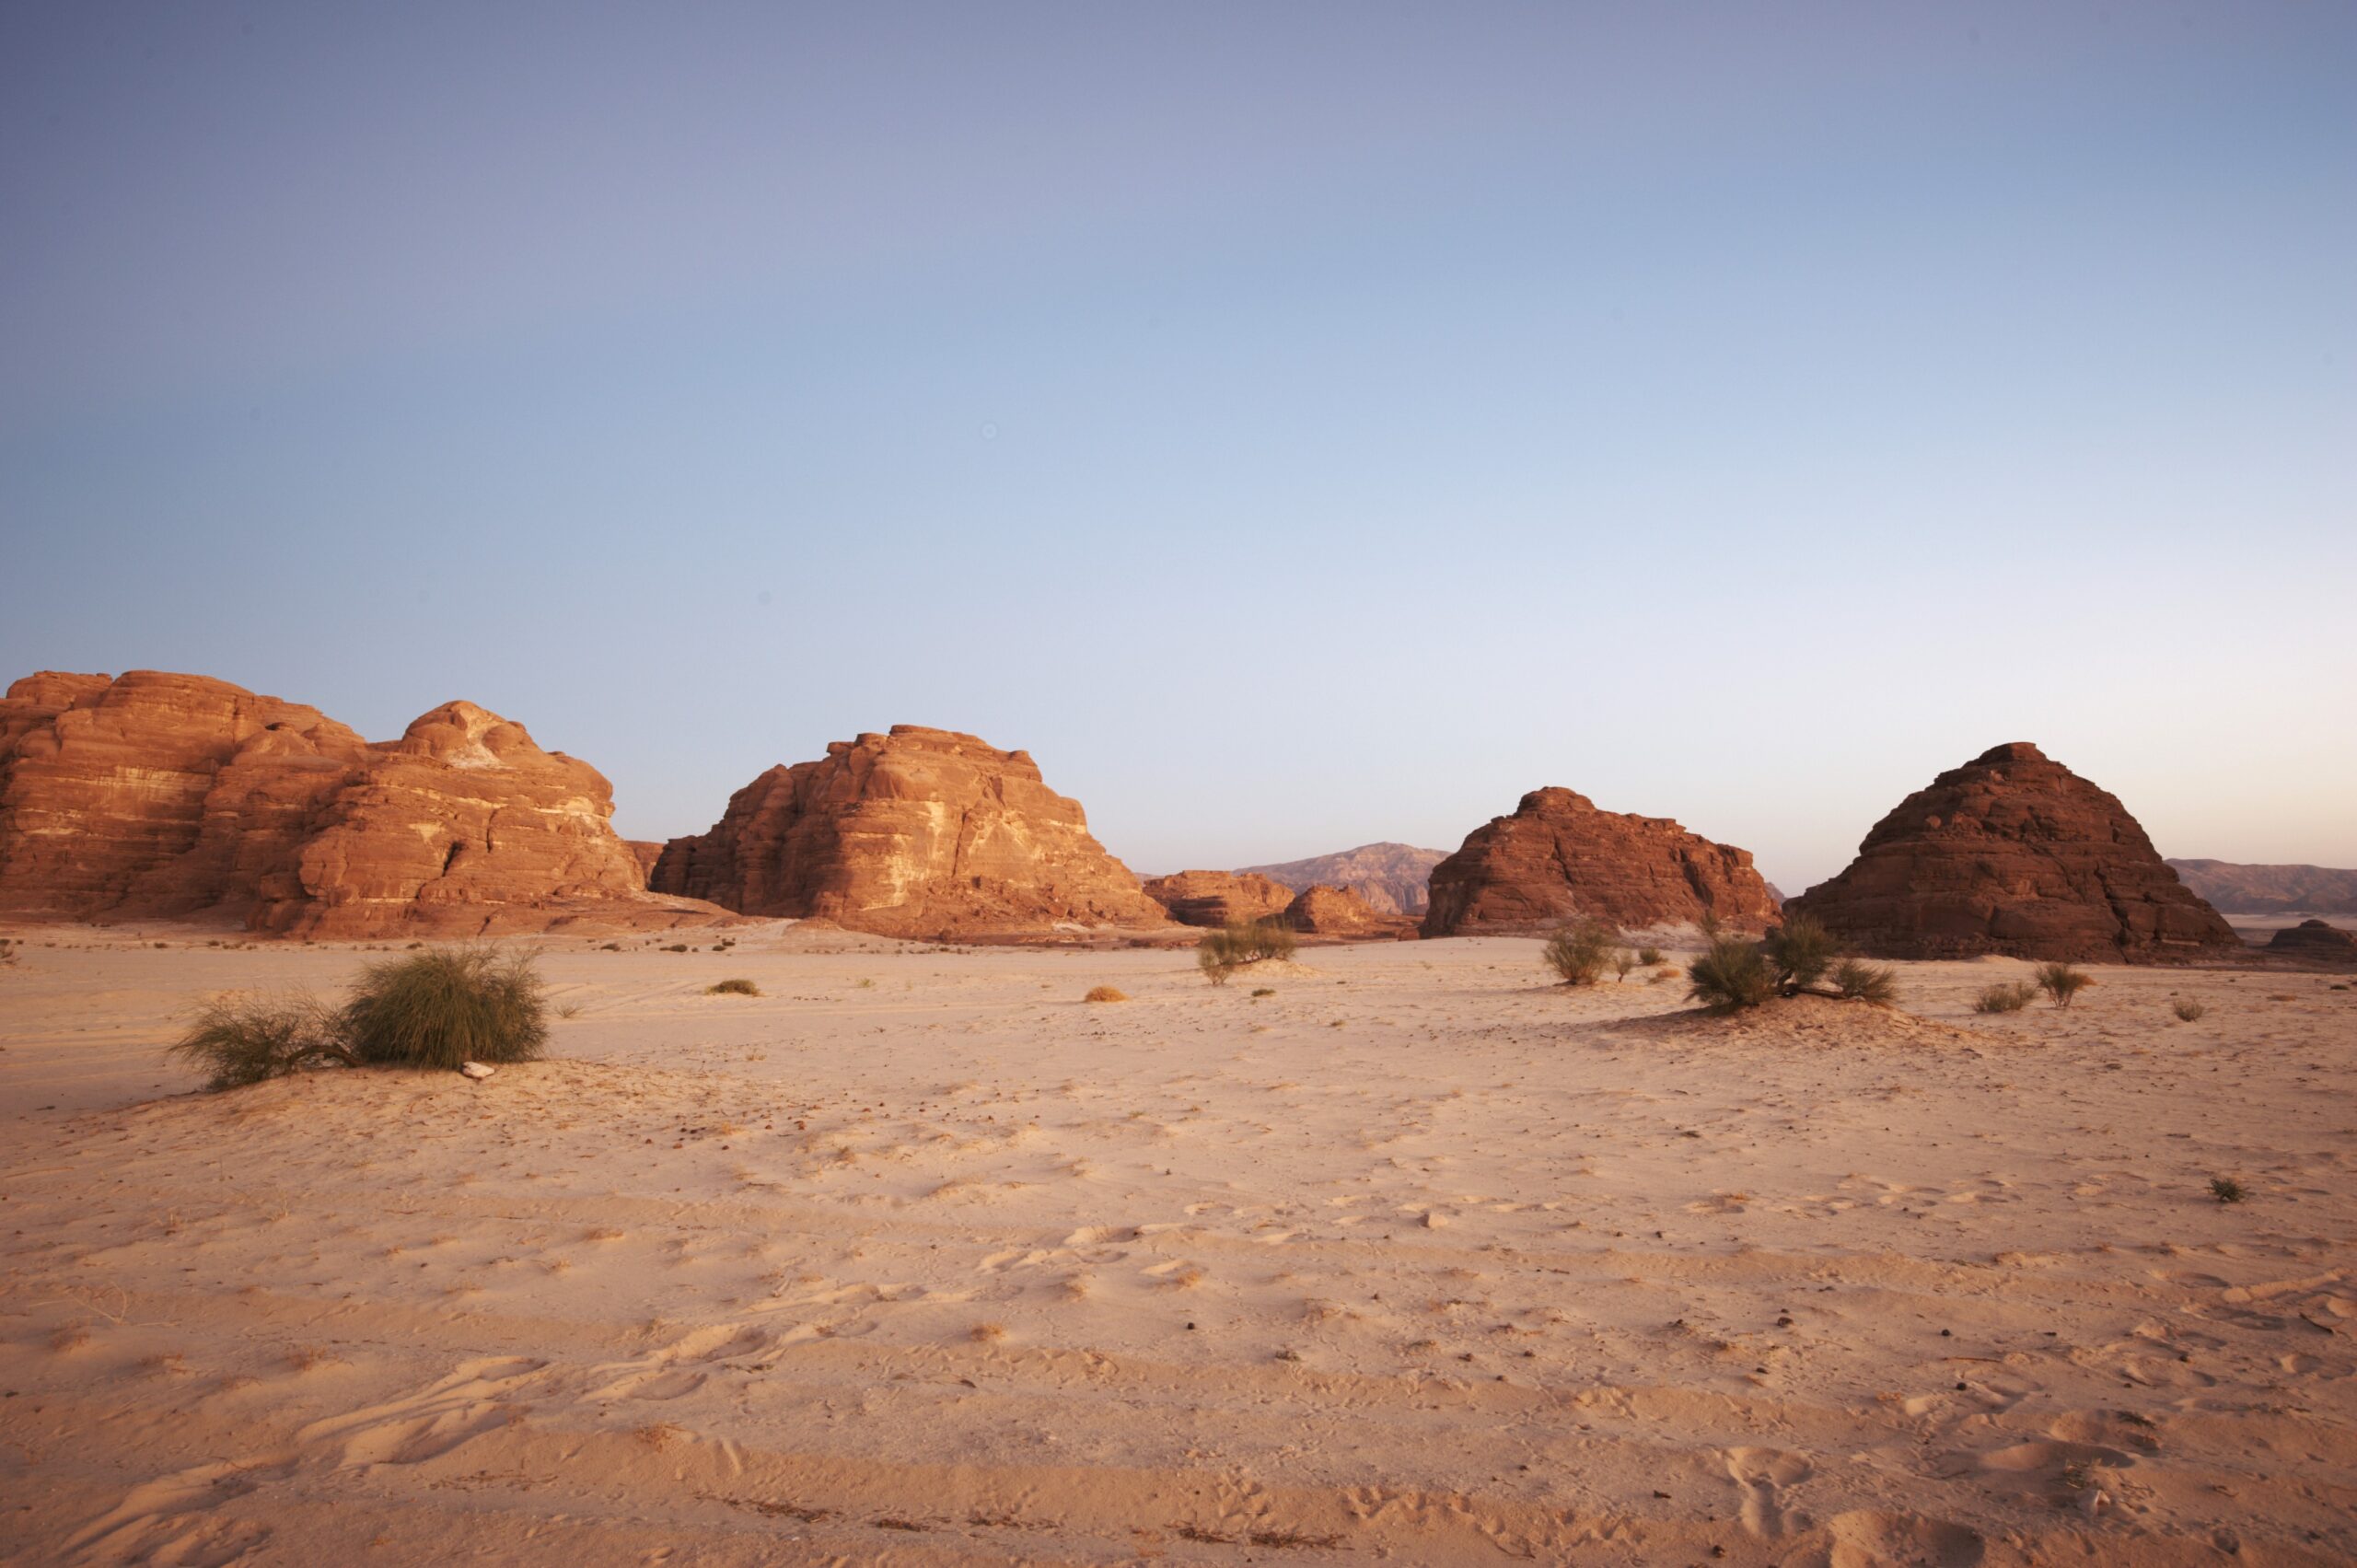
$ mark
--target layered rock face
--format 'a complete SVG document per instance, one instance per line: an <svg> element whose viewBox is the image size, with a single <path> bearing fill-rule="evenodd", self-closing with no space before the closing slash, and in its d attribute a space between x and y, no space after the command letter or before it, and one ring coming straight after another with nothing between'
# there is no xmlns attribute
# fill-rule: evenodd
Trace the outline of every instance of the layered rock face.
<svg viewBox="0 0 2357 1568"><path fill-rule="evenodd" d="M1058 926L1162 927L1167 917L1132 875L1088 833L1081 805L1049 789L1028 753L995 749L973 736L915 726L896 726L888 732L830 744L823 760L771 768L733 796L721 820L707 833L670 841L650 880L655 891L706 900L747 914L824 918L855 930L907 937L1051 934Z"/></svg>
<svg viewBox="0 0 2357 1568"><path fill-rule="evenodd" d="M712 916L644 896L635 860L610 830L611 788L592 767L536 747L523 728L467 703L450 703L417 720L400 741L377 746L317 711L202 677L138 670L120 677L41 675L16 683L0 704L0 913L84 920L234 915L259 931L312 935L463 935L545 928L581 920L629 926Z"/></svg>
<svg viewBox="0 0 2357 1568"><path fill-rule="evenodd" d="M1305 934L1350 937L1404 935L1413 924L1405 915L1375 909L1355 891L1342 887L1315 885L1297 893L1283 912L1282 919L1288 927Z"/></svg>
<svg viewBox="0 0 2357 1568"><path fill-rule="evenodd" d="M1469 835L1461 848L1433 869L1422 935L1536 934L1579 917L1597 918L1625 929L1698 921L1708 913L1733 929L1762 930L1775 911L1748 852L1701 838L1672 820L1602 811L1584 796L1554 786L1526 794L1513 816L1498 818Z"/></svg>
<svg viewBox="0 0 2357 1568"><path fill-rule="evenodd" d="M2357 934L2333 926L2321 919L2310 919L2297 925L2276 930L2268 945L2268 950L2307 958L2335 960L2357 960Z"/></svg>
<svg viewBox="0 0 2357 1568"><path fill-rule="evenodd" d="M1376 912L1421 915L1429 905L1429 873L1446 856L1446 852L1387 842L1360 846L1352 850L1301 860L1241 868L1241 874L1260 874L1298 893L1318 885L1346 889Z"/></svg>
<svg viewBox="0 0 2357 1568"><path fill-rule="evenodd" d="M2137 962L2236 952L2243 945L2222 917L2178 880L2119 800L2025 743L2000 745L1908 797L1872 829L1848 869L1786 903L1786 912L1809 912L1853 948L1877 957L1929 958L1999 954L2043 960Z"/></svg>
<svg viewBox="0 0 2357 1568"><path fill-rule="evenodd" d="M1234 921L1255 921L1281 916L1295 898L1294 889L1263 876L1212 870L1190 870L1144 880L1144 891L1167 911L1169 918L1190 926L1218 927Z"/></svg>

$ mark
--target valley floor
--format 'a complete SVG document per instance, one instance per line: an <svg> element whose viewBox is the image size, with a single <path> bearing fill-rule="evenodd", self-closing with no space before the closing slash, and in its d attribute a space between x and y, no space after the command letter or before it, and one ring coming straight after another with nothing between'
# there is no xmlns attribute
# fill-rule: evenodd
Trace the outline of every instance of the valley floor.
<svg viewBox="0 0 2357 1568"><path fill-rule="evenodd" d="M1209 988L1181 951L941 951L764 925L726 953L547 940L554 1056L475 1085L453 1074L331 1073L206 1097L158 1051L207 991L305 983L331 995L370 952L348 947L206 947L221 934L31 932L0 992L0 1562L178 1564L1276 1562L2329 1563L2357 1553L2357 994L2338 976L2105 969L2073 1008L1975 1016L1970 996L2026 964L1904 964L1900 1013L1803 1000L1730 1022L1689 1012L1679 982L1551 988L1528 941L1481 939L1304 949L1299 965ZM766 995L704 995L739 974Z"/></svg>

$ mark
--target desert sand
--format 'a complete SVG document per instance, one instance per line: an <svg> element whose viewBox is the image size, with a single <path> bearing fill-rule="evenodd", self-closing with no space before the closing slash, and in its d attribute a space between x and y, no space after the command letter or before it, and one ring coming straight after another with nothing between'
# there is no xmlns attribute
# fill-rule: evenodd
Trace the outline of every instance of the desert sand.
<svg viewBox="0 0 2357 1568"><path fill-rule="evenodd" d="M248 946L220 930L38 928L0 979L0 1562L32 1564L1482 1562L2329 1563L2357 1557L2357 997L2343 976L2107 967L2073 1008L1977 1017L1970 997L2030 968L2014 959L1903 964L1899 1011L1802 1000L1730 1022L1690 1012L1680 982L1554 989L1524 938L1305 947L1297 964L1209 988L1181 950L943 950L766 923L725 954L539 938L556 1007L552 1058L492 1077L341 1071L204 1096L159 1051L204 993L301 983L332 995L372 949L337 944ZM739 974L765 996L704 995Z"/></svg>

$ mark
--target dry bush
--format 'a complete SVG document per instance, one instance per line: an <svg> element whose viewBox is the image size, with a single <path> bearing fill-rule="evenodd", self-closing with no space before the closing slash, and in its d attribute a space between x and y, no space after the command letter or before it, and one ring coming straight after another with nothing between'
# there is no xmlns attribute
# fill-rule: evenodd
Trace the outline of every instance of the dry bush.
<svg viewBox="0 0 2357 1568"><path fill-rule="evenodd" d="M1213 985L1223 984L1237 969L1268 959L1291 959L1297 949L1297 938L1292 931L1272 919L1255 921L1231 921L1220 929L1206 932L1197 946L1198 964Z"/></svg>
<svg viewBox="0 0 2357 1568"><path fill-rule="evenodd" d="M2051 962L2039 965L2034 976L2036 986L2049 995L2057 1007L2067 1007L2079 991L2093 983L2091 977L2064 962Z"/></svg>
<svg viewBox="0 0 2357 1568"><path fill-rule="evenodd" d="M2207 1009L2205 1004L2188 999L2173 1003L2172 1011L2178 1019L2189 1023L2196 1021L2206 1015Z"/></svg>
<svg viewBox="0 0 2357 1568"><path fill-rule="evenodd" d="M1656 946L1647 945L1640 947L1637 954L1638 962L1641 967L1654 967L1661 965L1665 960L1663 950Z"/></svg>
<svg viewBox="0 0 2357 1568"><path fill-rule="evenodd" d="M188 1032L168 1049L169 1054L185 1060L207 1073L206 1089L221 1091L312 1068L354 1065L357 1060L343 1040L341 1016L305 992L224 995L206 1002Z"/></svg>
<svg viewBox="0 0 2357 1568"><path fill-rule="evenodd" d="M430 948L410 957L368 965L341 1015L344 1041L354 1058L363 1062L454 1070L466 1061L508 1064L540 1058L548 1034L540 981L532 954L482 947Z"/></svg>
<svg viewBox="0 0 2357 1568"><path fill-rule="evenodd" d="M1612 925L1590 917L1558 928L1548 939L1542 952L1542 961L1565 985L1583 986L1596 983L1611 960L1619 933Z"/></svg>
<svg viewBox="0 0 2357 1568"><path fill-rule="evenodd" d="M1127 993L1110 985L1100 984L1091 989L1083 999L1088 1003L1118 1003L1129 1000Z"/></svg>
<svg viewBox="0 0 2357 1568"><path fill-rule="evenodd" d="M1689 998L1724 1012L1759 1005L1776 994L1779 976L1759 946L1737 935L1721 933L1711 937L1705 950L1689 965Z"/></svg>
<svg viewBox="0 0 2357 1568"><path fill-rule="evenodd" d="M2039 993L2039 987L2028 982L2015 981L1991 984L1981 991L1973 1003L1973 1011L1980 1014L1994 1014L2017 1012L2026 1007Z"/></svg>
<svg viewBox="0 0 2357 1568"><path fill-rule="evenodd" d="M1627 948L1619 948L1614 951L1610 962L1616 977L1616 983L1625 982L1626 976L1640 965L1638 953Z"/></svg>
<svg viewBox="0 0 2357 1568"><path fill-rule="evenodd" d="M1888 966L1870 964L1852 958L1844 958L1834 965L1831 973L1832 985L1842 998L1864 1001L1876 1005L1890 1005L1898 995L1896 972Z"/></svg>
<svg viewBox="0 0 2357 1568"><path fill-rule="evenodd" d="M762 993L757 983L748 978L733 977L716 982L706 988L706 994L724 995L739 995L760 997Z"/></svg>

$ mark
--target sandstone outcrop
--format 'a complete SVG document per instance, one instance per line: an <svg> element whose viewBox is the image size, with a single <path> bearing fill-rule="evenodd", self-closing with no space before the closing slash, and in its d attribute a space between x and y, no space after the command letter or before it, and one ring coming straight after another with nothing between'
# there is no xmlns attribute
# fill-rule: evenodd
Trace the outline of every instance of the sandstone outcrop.
<svg viewBox="0 0 2357 1568"><path fill-rule="evenodd" d="M1255 921L1281 916L1294 900L1295 890L1264 876L1211 870L1190 870L1144 880L1144 891L1167 911L1170 919L1191 926L1218 927L1234 921Z"/></svg>
<svg viewBox="0 0 2357 1568"><path fill-rule="evenodd" d="M2042 960L2136 962L2235 952L2244 946L2218 912L2182 884L2119 800L2024 742L1998 746L1910 796L1871 830L1848 869L1786 903L1786 912L1808 912L1856 950L1878 957L1930 958L2000 954Z"/></svg>
<svg viewBox="0 0 2357 1568"><path fill-rule="evenodd" d="M1351 937L1404 935L1414 924L1403 914L1375 910L1355 891L1340 886L1314 885L1296 894L1281 916L1287 926L1303 934Z"/></svg>
<svg viewBox="0 0 2357 1568"><path fill-rule="evenodd" d="M2357 959L2357 934L2336 927L2320 919L2311 919L2293 926L2281 928L2274 933L2268 945L2268 951L2305 958L2337 960Z"/></svg>
<svg viewBox="0 0 2357 1568"><path fill-rule="evenodd" d="M704 900L748 914L825 918L848 928L893 936L1051 935L1060 927L1164 927L1164 908L1144 893L1137 878L1089 834L1081 805L1049 789L1027 752L999 750L972 736L914 725L830 745L824 759L770 769L737 793L709 832L670 841L650 883L655 891Z"/></svg>
<svg viewBox="0 0 2357 1568"><path fill-rule="evenodd" d="M538 749L522 727L463 702L423 715L399 741L376 746L317 711L203 677L136 670L120 677L41 675L17 682L0 703L0 913L89 921L229 915L261 932L343 937L485 934L582 923L655 926L719 914L644 896L635 862L610 828L610 786L587 764Z"/></svg>
<svg viewBox="0 0 2357 1568"><path fill-rule="evenodd" d="M1244 867L1239 874L1263 875L1297 893L1318 885L1347 889L1376 912L1421 915L1429 905L1429 874L1447 853L1388 842L1363 845L1352 850L1296 861Z"/></svg>
<svg viewBox="0 0 2357 1568"><path fill-rule="evenodd" d="M1698 921L1709 914L1734 930L1762 930L1775 911L1749 852L1701 838L1669 819L1604 811L1573 790L1550 786L1523 796L1516 811L1478 829L1430 874L1430 905L1422 923L1422 935L1538 934L1577 917L1596 918L1624 929Z"/></svg>
<svg viewBox="0 0 2357 1568"><path fill-rule="evenodd" d="M640 868L642 889L649 884L655 868L667 844L662 841L647 841L623 840L624 844Z"/></svg>

